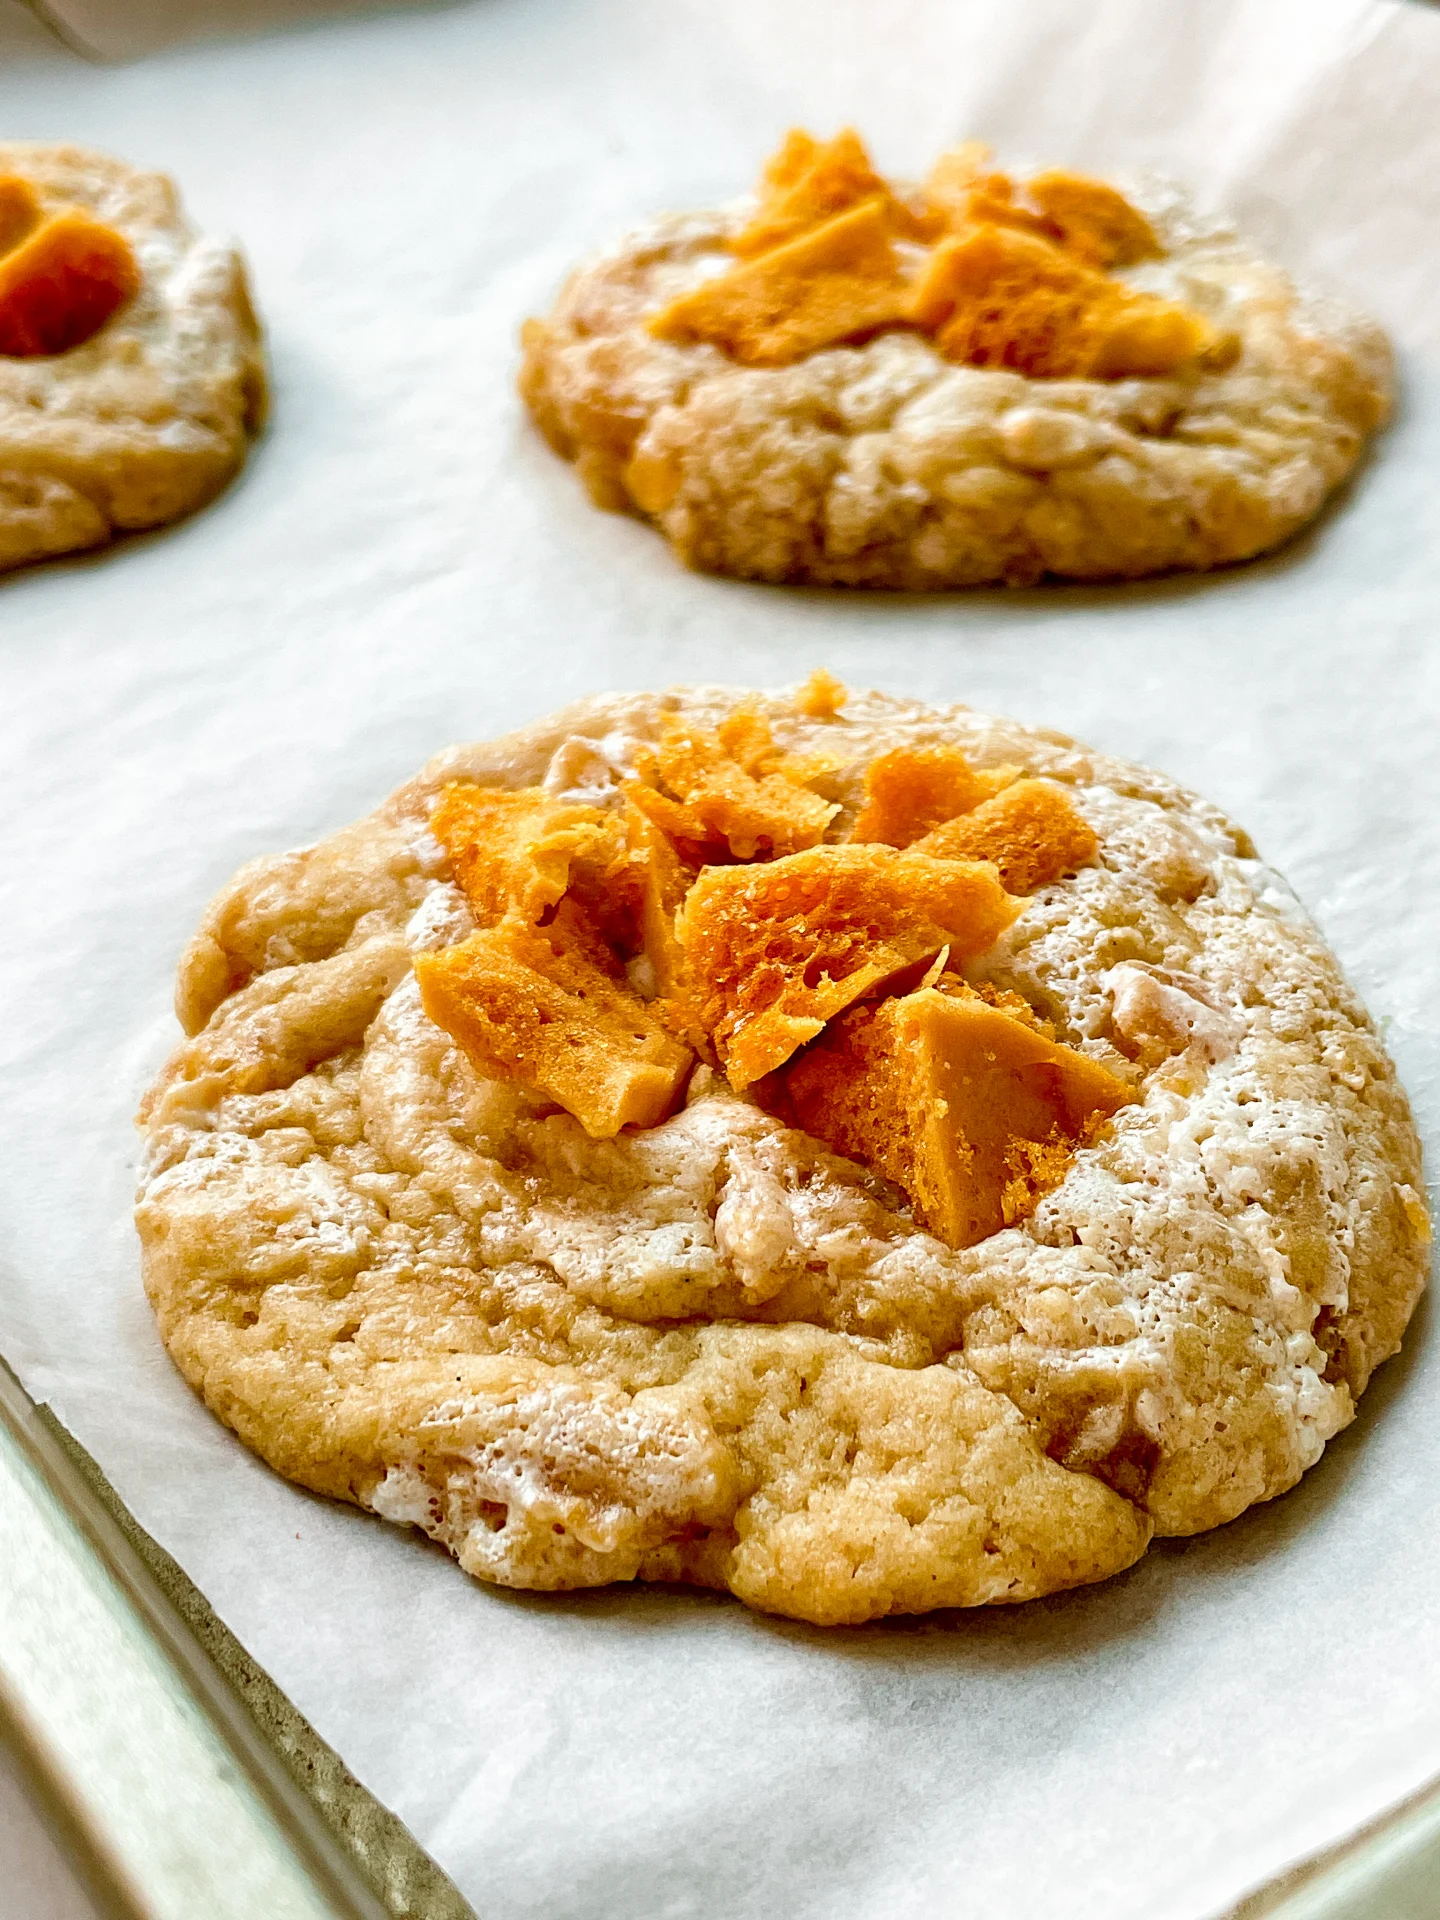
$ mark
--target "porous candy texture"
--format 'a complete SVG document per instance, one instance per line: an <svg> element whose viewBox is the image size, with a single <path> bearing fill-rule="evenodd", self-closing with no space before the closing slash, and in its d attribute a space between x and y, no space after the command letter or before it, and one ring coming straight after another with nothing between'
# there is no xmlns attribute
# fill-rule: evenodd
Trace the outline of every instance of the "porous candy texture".
<svg viewBox="0 0 1440 1920"><path fill-rule="evenodd" d="M688 565L741 577L925 590L1056 577L1103 579L1240 562L1277 544L1316 513L1389 413L1393 370L1380 329L1303 293L1218 223L1199 224L1172 191L1121 192L1102 181L1051 171L1018 186L973 145L944 155L921 188L884 181L852 132L824 144L797 132L770 162L757 196L713 213L666 217L573 275L548 319L526 322L520 389L552 446L575 464L597 504L650 518Z"/></svg>
<svg viewBox="0 0 1440 1920"><path fill-rule="evenodd" d="M145 1101L148 1162L138 1210L147 1288L174 1360L212 1408L277 1469L313 1489L425 1528L481 1579L540 1589L665 1578L727 1588L752 1606L824 1623L1025 1598L1104 1577L1136 1560L1151 1537L1211 1527L1293 1484L1348 1419L1374 1366L1395 1350L1424 1279L1429 1227L1409 1110L1374 1028L1295 900L1232 824L1158 775L1000 720L866 694L841 702L833 682L763 699L715 689L589 701L516 736L443 754L369 818L305 851L250 865L212 905L182 963L177 1002L188 1037ZM586 958L680 1045L667 1005L689 987L664 939L698 873L635 801L637 786L665 794L714 847L703 870L761 874L820 849L918 848L956 759L995 788L968 817L1029 781L1057 790L1094 837L1088 860L1020 897L991 946L858 999L748 1092L699 1058L663 1118L603 1135L513 1070L487 1071L426 1011L416 973L498 930L532 966L540 940ZM540 891L480 910L431 822L462 796L536 791L568 810L565 847L543 833ZM771 777L833 810L810 847L779 848L809 815L732 782L724 814L661 779L728 724L756 789ZM528 799L494 809L497 870L531 830ZM1097 1117L1052 1165L1048 1135L1076 1093ZM966 1245L965 1194L999 1193L1000 1223ZM959 1138L1005 1178L955 1184ZM1029 1131L986 1137L984 1120L1032 1100ZM909 1134L908 1200L882 1161ZM896 839L851 838L867 808ZM1107 1116L1092 1096L1118 1086L1125 1097ZM904 1057L878 1028L904 1024Z"/></svg>
<svg viewBox="0 0 1440 1920"><path fill-rule="evenodd" d="M241 262L232 250L203 240L190 229L170 180L74 146L0 144L0 569L99 544L119 532L159 526L210 500L241 465L264 416L266 387L260 340Z"/></svg>
<svg viewBox="0 0 1440 1920"><path fill-rule="evenodd" d="M990 948L1018 911L992 866L869 845L820 848L759 865L707 868L687 893L676 926L696 1018L738 1091L781 1066L833 1017L915 966L944 955L958 963Z"/></svg>
<svg viewBox="0 0 1440 1920"><path fill-rule="evenodd" d="M1130 1099L1129 1087L1097 1063L1052 1041L1009 995L992 1002L963 985L946 985L856 1007L831 1025L784 1077L785 1111L808 1133L891 1177L908 1195L916 1221L952 1247L968 1247L1029 1216L1044 1193L1062 1181L1076 1143Z"/></svg>

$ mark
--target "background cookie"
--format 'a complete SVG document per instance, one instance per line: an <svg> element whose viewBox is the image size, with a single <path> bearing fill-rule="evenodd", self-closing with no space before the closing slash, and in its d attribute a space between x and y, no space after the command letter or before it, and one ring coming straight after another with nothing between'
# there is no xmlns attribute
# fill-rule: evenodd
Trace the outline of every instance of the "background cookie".
<svg viewBox="0 0 1440 1920"><path fill-rule="evenodd" d="M239 468L264 415L266 387L258 324L251 307L243 265L234 250L200 238L185 219L172 181L77 147L13 143L0 146L0 187L13 180L34 191L43 224L76 210L118 238L135 271L113 316L74 345L60 346L66 334L33 329L30 318L76 297L73 263L69 282L41 262L43 299L24 300L25 237L0 254L0 568L97 545L116 533L163 525L207 502ZM0 245L16 238L0 230Z"/></svg>
<svg viewBox="0 0 1440 1920"><path fill-rule="evenodd" d="M945 155L924 191L880 179L853 134L795 153L795 134L768 168L759 198L657 221L574 274L548 318L526 323L521 390L552 446L575 464L596 503L649 517L689 566L763 580L932 590L1056 576L1090 581L1239 562L1276 545L1317 513L1390 409L1390 351L1379 328L1305 294L1219 221L1198 221L1173 189L1117 192L1101 183L1048 173L1019 189L972 148ZM971 299L967 326L956 323L954 275L925 296L950 247ZM1146 302L1098 345L1089 321L1118 298ZM1089 335L1080 351L1053 351L1080 313ZM1091 197L1090 226L1080 229L1072 205L1078 185Z"/></svg>
<svg viewBox="0 0 1440 1920"><path fill-rule="evenodd" d="M648 744L733 723L741 697L721 689L587 701L516 736L444 754L372 816L311 849L247 867L214 903L182 964L177 1005L190 1036L145 1102L151 1162L138 1208L147 1286L171 1355L214 1410L275 1467L308 1486L426 1528L482 1579L552 1589L640 1577L725 1585L752 1605L822 1622L1028 1597L1118 1571L1161 1534L1202 1530L1291 1485L1349 1418L1374 1365L1394 1350L1421 1286L1428 1225L1409 1110L1370 1023L1290 893L1216 811L1159 776L1008 722L866 694L841 707L820 681L799 696L744 699L783 754L822 757L834 835L852 827L879 754L960 747L979 774L1041 776L1087 823L1098 847L1089 865L1034 891L998 942L966 971L981 993L1017 993L1073 1052L1124 1085L1130 1101L1018 1223L957 1249L921 1231L894 1185L795 1130L704 1067L671 1118L604 1138L515 1082L483 1076L424 1010L414 972L474 934L476 911L427 823L450 783L542 793L603 814Z"/></svg>

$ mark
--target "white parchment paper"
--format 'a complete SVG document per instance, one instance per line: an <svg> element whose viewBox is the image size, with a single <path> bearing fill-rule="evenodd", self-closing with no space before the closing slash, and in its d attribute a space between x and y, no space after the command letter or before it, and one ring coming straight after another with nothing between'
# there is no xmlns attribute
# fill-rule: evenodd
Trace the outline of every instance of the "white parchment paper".
<svg viewBox="0 0 1440 1920"><path fill-rule="evenodd" d="M1165 1545L1110 1585L1013 1610L828 1634L754 1616L721 1597L623 1590L548 1599L481 1590L424 1542L292 1490L256 1463L194 1402L159 1348L140 1289L130 1219L133 1099L172 1041L169 975L208 894L247 856L310 840L367 809L444 741L502 730L582 692L691 679L788 683L822 662L852 681L1007 711L1167 768L1232 810L1307 899L1387 1030L1432 1145L1440 1128L1436 990L1440 896L1440 15L1342 0L891 0L481 0L171 51L114 71L89 68L0 21L0 118L8 135L83 140L175 171L205 224L244 237L272 335L275 425L240 484L196 522L109 554L0 583L0 1345L303 1711L451 1873L487 1920L1133 1916L1199 1919L1440 1769L1440 1363L1423 1318L1349 1430L1295 1493L1209 1537ZM1218 579L917 599L753 588L684 574L646 528L597 513L523 420L512 390L515 330L575 258L645 213L735 191L790 121L863 126L884 166L917 169L952 138L986 136L1014 161L1170 172L1237 216L1280 256L1379 312L1402 348L1402 413L1347 497L1286 553Z"/></svg>

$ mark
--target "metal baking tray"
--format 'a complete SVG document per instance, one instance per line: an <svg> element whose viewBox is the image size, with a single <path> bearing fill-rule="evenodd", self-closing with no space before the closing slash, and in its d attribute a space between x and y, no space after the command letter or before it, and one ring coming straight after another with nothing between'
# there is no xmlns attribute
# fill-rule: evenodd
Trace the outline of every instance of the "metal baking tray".
<svg viewBox="0 0 1440 1920"><path fill-rule="evenodd" d="M143 1920L471 1920L472 1911L402 1825L367 1793L236 1642L180 1570L129 1517L92 1461L0 1362L0 1738L17 1756L22 1776L101 1912Z"/></svg>

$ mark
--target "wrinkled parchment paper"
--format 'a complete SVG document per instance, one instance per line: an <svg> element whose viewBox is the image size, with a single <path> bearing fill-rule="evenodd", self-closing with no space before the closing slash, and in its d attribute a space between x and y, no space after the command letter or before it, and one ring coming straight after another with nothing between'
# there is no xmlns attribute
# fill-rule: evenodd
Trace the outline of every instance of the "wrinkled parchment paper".
<svg viewBox="0 0 1440 1920"><path fill-rule="evenodd" d="M310 840L367 809L444 741L502 730L582 692L687 679L790 683L821 661L849 680L1006 711L1166 768L1230 808L1309 901L1388 1033L1433 1146L1440 1128L1440 1047L1434 1019L1440 879L1440 15L1330 0L968 0L482 0L172 51L108 72L17 37L0 66L0 119L9 135L77 138L174 170L206 224L244 237L271 332L275 425L242 481L213 510L178 530L0 584L0 1346L317 1728L444 1864L486 1920L1139 1916L1203 1917L1440 1769L1440 1360L1422 1318L1349 1430L1295 1493L1207 1538L1163 1545L1110 1585L1026 1607L829 1634L751 1615L724 1597L624 1590L552 1599L484 1591L418 1537L304 1496L262 1469L191 1399L154 1338L130 1224L133 1100L176 1036L167 1004L172 965L208 894L250 855ZM919 169L943 142L981 135L1014 161L1170 172L1237 216L1281 257L1379 312L1402 348L1402 414L1346 498L1284 554L1214 580L913 599L765 589L687 576L646 528L597 513L523 420L512 390L515 331L576 257L649 211L728 195L791 121L861 124L885 166Z"/></svg>

